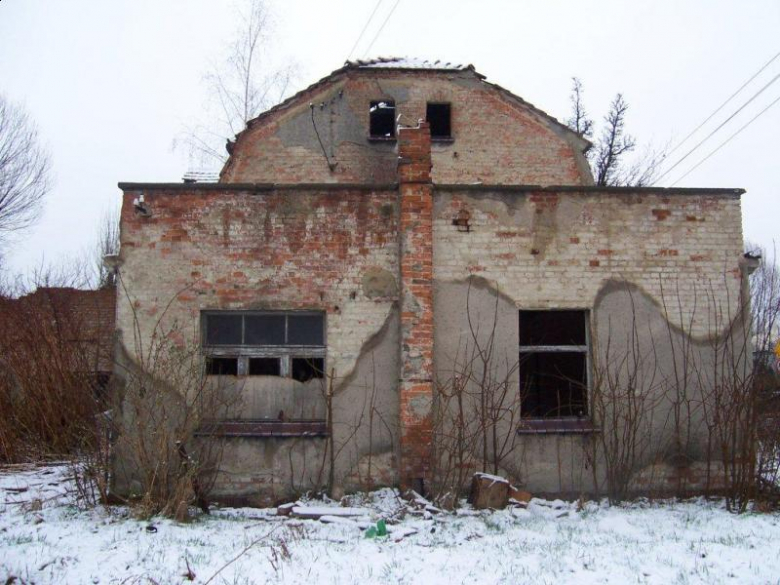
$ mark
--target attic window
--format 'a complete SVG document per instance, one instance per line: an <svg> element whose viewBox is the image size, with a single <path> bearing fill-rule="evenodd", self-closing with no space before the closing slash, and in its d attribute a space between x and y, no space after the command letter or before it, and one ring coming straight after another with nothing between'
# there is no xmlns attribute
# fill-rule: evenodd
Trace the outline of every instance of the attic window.
<svg viewBox="0 0 780 585"><path fill-rule="evenodd" d="M451 139L451 105L448 103L427 103L426 118L430 126L431 139Z"/></svg>
<svg viewBox="0 0 780 585"><path fill-rule="evenodd" d="M391 139L395 137L395 105L394 101L371 101L369 110L370 122L370 138Z"/></svg>

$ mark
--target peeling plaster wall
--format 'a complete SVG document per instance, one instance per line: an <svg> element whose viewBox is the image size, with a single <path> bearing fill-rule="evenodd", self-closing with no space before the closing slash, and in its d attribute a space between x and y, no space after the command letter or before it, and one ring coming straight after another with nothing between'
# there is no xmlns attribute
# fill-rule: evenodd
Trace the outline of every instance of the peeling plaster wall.
<svg viewBox="0 0 780 585"><path fill-rule="evenodd" d="M684 196L563 193L449 192L436 192L434 217L435 325L435 364L438 383L452 379L473 347L466 309L483 345L491 334L494 317L496 352L493 374L501 379L518 358L518 309L586 309L591 315L591 415L609 415L593 406L595 385L608 372L625 384L625 375L616 364L633 353L642 357L641 391L646 398L640 424L643 441L630 484L639 493L682 493L721 488L717 455L708 451L706 395L717 381L711 378L718 355L716 348L739 311L741 239L739 198L726 196ZM515 448L500 470L534 493L577 495L605 490L605 462L601 436L596 433L517 435ZM747 365L738 361L746 337L738 322L732 332L735 348L726 356L740 369ZM470 232L461 232L451 223L461 209L470 211ZM679 389L684 390L680 408L673 407ZM515 372L510 379L519 392L519 379ZM715 464L708 470L704 462L710 457Z"/></svg>
<svg viewBox="0 0 780 585"><path fill-rule="evenodd" d="M397 192L356 190L322 191L307 189L257 192L192 189L127 191L124 196L121 229L121 261L117 324L120 343L132 360L136 350L146 351L157 325L183 347L199 346L200 311L211 309L320 310L326 312L327 371L335 373L334 435L337 446L354 436L355 446L344 449L337 464L337 479L346 482L371 444L376 454L385 453L384 463L394 463L393 421L397 420L397 317L398 287ZM269 487L276 496L281 489L310 489L314 465L321 466L323 439L225 439L225 474L219 479L217 492L240 494L250 499ZM325 418L325 402L320 380L302 384L289 379L262 377L239 378L241 399L231 415L237 418L276 418L281 409L288 418ZM390 425L386 430L377 422L371 437L362 429L356 434L351 430L371 398L374 418L381 415ZM133 200L143 195L152 217L144 219L133 210ZM392 480L393 472L374 465L375 483Z"/></svg>
<svg viewBox="0 0 780 585"><path fill-rule="evenodd" d="M396 180L395 141L369 140L369 102L377 100L394 100L401 124L411 126L426 117L426 102L447 102L452 104L452 141L434 141L432 147L434 183L564 184L571 185L592 184L592 179L579 144L574 136L529 106L507 96L494 87L481 81L471 72L355 71L336 77L304 94L292 104L261 119L240 135L221 181L232 183L265 182L287 183L302 182L353 182L388 183ZM328 166L328 161L337 165L332 172Z"/></svg>

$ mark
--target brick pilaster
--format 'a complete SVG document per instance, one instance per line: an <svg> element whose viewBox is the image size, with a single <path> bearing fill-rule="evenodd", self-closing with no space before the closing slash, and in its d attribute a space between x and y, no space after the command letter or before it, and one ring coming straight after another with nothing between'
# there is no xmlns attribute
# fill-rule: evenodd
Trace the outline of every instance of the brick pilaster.
<svg viewBox="0 0 780 585"><path fill-rule="evenodd" d="M431 178L431 145L429 124L423 122L416 128L401 128L398 133L398 169L400 201L401 344L400 411L400 480L403 488L425 489L429 479L431 448L431 410L433 398L433 231L432 227L433 193Z"/></svg>

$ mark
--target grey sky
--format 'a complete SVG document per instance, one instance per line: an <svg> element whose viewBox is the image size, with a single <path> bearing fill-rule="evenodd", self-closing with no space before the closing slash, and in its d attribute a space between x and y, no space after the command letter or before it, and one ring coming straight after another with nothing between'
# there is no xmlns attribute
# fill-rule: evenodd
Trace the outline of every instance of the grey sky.
<svg viewBox="0 0 780 585"><path fill-rule="evenodd" d="M0 5L0 90L10 99L24 103L52 152L56 182L41 223L8 251L8 267L15 272L77 253L90 245L102 214L119 203L118 181L179 181L186 168L186 157L172 148L175 137L202 109L204 94L202 79L210 61L219 59L234 21L228 0L1 0ZM401 0L369 55L404 55L474 64L479 72L556 117L567 118L572 75L583 79L587 107L594 118L601 118L616 91L622 91L630 104L628 130L641 141L659 145L680 140L779 50L780 4L777 0L725 1L507 1ZM780 215L780 160L775 136L780 127L779 103L678 185L685 186L744 187L743 209L745 237L771 247ZM298 0L275 1L277 19L274 52L278 60L296 60L300 69L295 91L341 66L375 5L375 0L321 2ZM780 94L780 80L661 182L666 186L701 159ZM694 147L698 139L780 72L780 57L687 146ZM360 57L397 0L384 0L353 57ZM671 157L675 160L687 151L684 146Z"/></svg>

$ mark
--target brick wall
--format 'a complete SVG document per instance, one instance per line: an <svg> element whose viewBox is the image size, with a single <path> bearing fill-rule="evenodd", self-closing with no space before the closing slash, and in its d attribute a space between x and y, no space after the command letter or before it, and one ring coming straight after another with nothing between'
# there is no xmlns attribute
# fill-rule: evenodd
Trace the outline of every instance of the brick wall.
<svg viewBox="0 0 780 585"><path fill-rule="evenodd" d="M315 309L327 312L327 369L334 368L338 376L347 376L367 339L383 326L395 297L368 297L363 290L363 276L373 266L397 275L397 191L304 189L260 191L234 190L210 187L156 188L126 186L122 214L120 274L122 278L118 323L126 347L133 348L134 315L138 316L141 337L146 344L158 319L178 324L182 343L198 342L199 316L202 309ZM133 201L142 194L152 217L145 218L134 211Z"/></svg>
<svg viewBox="0 0 780 585"><path fill-rule="evenodd" d="M433 395L433 249L432 219L433 197L431 180L430 129L426 122L415 128L400 129L398 137L398 167L400 196L401 282L401 365L400 406L401 486L422 490L429 478L431 439L431 410Z"/></svg>
<svg viewBox="0 0 780 585"><path fill-rule="evenodd" d="M435 279L454 282L475 274L495 283L522 308L591 308L602 285L609 279L625 280L639 286L661 305L667 299L670 316L676 323L692 324L694 335L708 335L716 324L703 308L702 298L713 299L723 310L722 316L734 316L739 303L742 244L740 201L738 191L709 192L633 190L492 190L488 188L477 191L437 190L435 196L434 235ZM460 232L451 222L463 208L470 213L471 232Z"/></svg>
<svg viewBox="0 0 780 585"><path fill-rule="evenodd" d="M426 117L426 102L446 102L451 104L453 141L434 141L432 146L433 178L435 183L550 184L580 185L593 182L580 153L582 141L531 106L482 81L474 72L399 71L349 71L309 90L292 103L257 122L240 136L222 177L222 181L234 183L257 182L287 183L306 182L333 182L382 183L396 181L396 142L369 140L369 103L373 100L394 100L402 124L411 125ZM337 166L332 172L325 156ZM317 139L315 124L323 145Z"/></svg>

